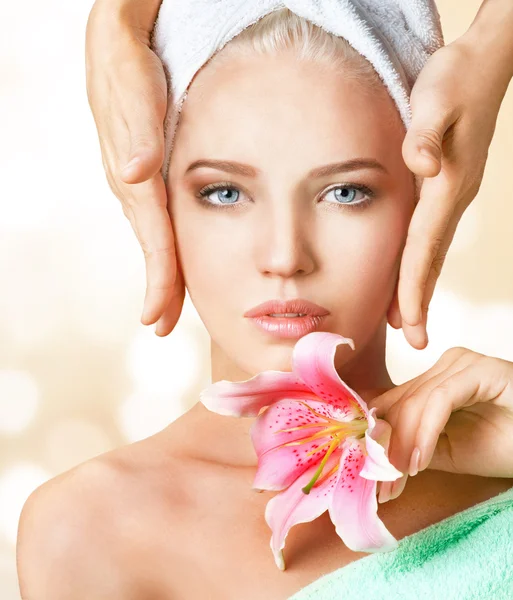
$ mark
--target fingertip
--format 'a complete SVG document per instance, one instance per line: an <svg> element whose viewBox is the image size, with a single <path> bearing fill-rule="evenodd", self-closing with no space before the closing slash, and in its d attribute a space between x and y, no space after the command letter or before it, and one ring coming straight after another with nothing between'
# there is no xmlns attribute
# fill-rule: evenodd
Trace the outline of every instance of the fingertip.
<svg viewBox="0 0 513 600"><path fill-rule="evenodd" d="M154 332L157 337L165 337L168 335L169 331L165 331L162 327L161 323L162 323L161 319L160 319L155 323L154 328Z"/></svg>
<svg viewBox="0 0 513 600"><path fill-rule="evenodd" d="M408 477L407 472L403 476L392 482L392 486L390 496L390 500L395 500L401 495L405 488Z"/></svg>
<svg viewBox="0 0 513 600"><path fill-rule="evenodd" d="M387 320L390 326L398 330L401 326L402 321L400 313L396 302L389 307L387 314Z"/></svg>
<svg viewBox="0 0 513 600"><path fill-rule="evenodd" d="M134 156L129 161L122 169L120 173L120 177L125 183L132 184L141 183L153 176L161 169L163 163L163 159L157 151L150 151Z"/></svg>
<svg viewBox="0 0 513 600"><path fill-rule="evenodd" d="M388 322L390 326L396 330L400 329L401 327L402 321L401 316L396 313L395 313L388 315Z"/></svg>
<svg viewBox="0 0 513 600"><path fill-rule="evenodd" d="M140 321L143 325L148 326L152 325L153 324L158 320L158 317L157 317L150 312L145 309L140 319Z"/></svg>
<svg viewBox="0 0 513 600"><path fill-rule="evenodd" d="M162 315L168 302L166 295L157 294L153 294L151 289L147 289L146 297L145 297L141 319L141 323L146 326L156 324Z"/></svg>
<svg viewBox="0 0 513 600"><path fill-rule="evenodd" d="M157 323L164 311L165 307L165 303L162 299L158 303L154 301L150 302L147 297L145 301L143 310L141 318L141 323L146 326L149 326Z"/></svg>
<svg viewBox="0 0 513 600"><path fill-rule="evenodd" d="M422 322L422 317L421 313L419 313L411 309L404 309L401 315L401 322L402 326L406 326L412 328L418 327Z"/></svg>
<svg viewBox="0 0 513 600"><path fill-rule="evenodd" d="M411 326L403 321L403 332L407 341L414 349L421 350L425 349L427 346L429 341L426 329L422 324L415 326Z"/></svg>
<svg viewBox="0 0 513 600"><path fill-rule="evenodd" d="M417 139L413 135L409 138L405 138L403 146L403 158L408 168L414 173L422 177L434 177L439 174L441 167L441 162L440 157L437 157L431 149L418 143Z"/></svg>
<svg viewBox="0 0 513 600"><path fill-rule="evenodd" d="M385 503L389 501L391 492L392 482L388 481L382 481L381 483L378 501L381 504Z"/></svg>

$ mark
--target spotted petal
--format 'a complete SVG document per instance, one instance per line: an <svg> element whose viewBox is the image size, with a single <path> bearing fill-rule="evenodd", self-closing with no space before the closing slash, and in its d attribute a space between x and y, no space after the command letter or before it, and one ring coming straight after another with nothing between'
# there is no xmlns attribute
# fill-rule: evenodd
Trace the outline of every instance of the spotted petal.
<svg viewBox="0 0 513 600"><path fill-rule="evenodd" d="M316 471L317 464L303 473L291 486L271 499L267 504L265 514L266 521L272 531L271 546L278 568L285 570L283 551L285 540L291 527L300 523L310 522L325 512L328 507L330 499L330 492L335 485L337 477L336 471L321 483L311 489L309 494L305 494L302 490L311 480ZM328 459L323 471L328 474L340 459L341 451L336 449Z"/></svg>
<svg viewBox="0 0 513 600"><path fill-rule="evenodd" d="M376 481L359 476L365 461L361 440L351 439L344 446L338 471L338 476L328 509L337 533L349 549L359 552L383 552L392 550L398 546L398 542L391 534L377 515Z"/></svg>
<svg viewBox="0 0 513 600"><path fill-rule="evenodd" d="M253 484L253 488L275 491L281 490L288 486L308 468L321 461L328 449L325 444L330 438L330 431L326 429L330 424L329 418L336 421L340 418L339 410L324 402L309 400L305 403L298 400L283 400L275 403L256 419L251 428L251 437L258 459L258 467ZM306 441L314 436L318 436L310 441ZM295 445L284 445L295 442Z"/></svg>
<svg viewBox="0 0 513 600"><path fill-rule="evenodd" d="M328 448L324 444L328 435L301 442L326 430L326 422L319 421L319 425L314 427L315 421L307 421L311 413L301 402L286 400L276 403L257 419L252 427L251 434L258 458L258 466L253 485L255 489L278 491L287 487L295 481L305 470L318 463L324 456ZM280 432L282 428L300 427L309 424L313 425L307 428L294 431ZM323 405L309 400L308 405ZM287 419L287 415L292 415L291 419ZM300 416L294 418L295 413Z"/></svg>

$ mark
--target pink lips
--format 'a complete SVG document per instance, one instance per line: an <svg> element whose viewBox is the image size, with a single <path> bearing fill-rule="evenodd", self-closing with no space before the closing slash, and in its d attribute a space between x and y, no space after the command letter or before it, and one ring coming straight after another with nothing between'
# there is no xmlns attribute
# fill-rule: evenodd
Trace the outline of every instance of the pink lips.
<svg viewBox="0 0 513 600"><path fill-rule="evenodd" d="M272 300L259 305L245 313L244 316L252 319L255 324L261 329L275 336L285 338L299 338L317 329L324 317L330 314L328 310L316 304L303 299L294 299L289 301ZM269 316L272 314L300 314L305 316L291 317L277 317Z"/></svg>

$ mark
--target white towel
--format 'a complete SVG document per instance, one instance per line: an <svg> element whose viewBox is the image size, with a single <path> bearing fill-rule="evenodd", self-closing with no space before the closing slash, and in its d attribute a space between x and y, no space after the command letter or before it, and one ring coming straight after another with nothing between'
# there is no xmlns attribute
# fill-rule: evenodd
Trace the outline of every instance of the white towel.
<svg viewBox="0 0 513 600"><path fill-rule="evenodd" d="M284 7L329 32L345 39L374 66L396 104L404 124L408 128L411 121L409 98L412 86L428 57L444 44L439 15L434 0L163 0L152 35L152 47L163 63L168 79L168 107L165 123L166 148L162 174L166 179L172 145L181 107L187 95L187 90L195 74L211 57L240 32L270 12Z"/></svg>

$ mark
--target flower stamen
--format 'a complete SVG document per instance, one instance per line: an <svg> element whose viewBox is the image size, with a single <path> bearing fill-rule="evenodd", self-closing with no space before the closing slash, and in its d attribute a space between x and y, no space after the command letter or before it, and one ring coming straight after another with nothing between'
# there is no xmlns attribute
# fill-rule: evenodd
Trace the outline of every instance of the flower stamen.
<svg viewBox="0 0 513 600"><path fill-rule="evenodd" d="M308 494L316 482L319 478L326 463L329 457L332 453L338 446L340 441L337 436L332 442L328 450L322 460L319 466L310 482L306 486L302 488L303 493Z"/></svg>

